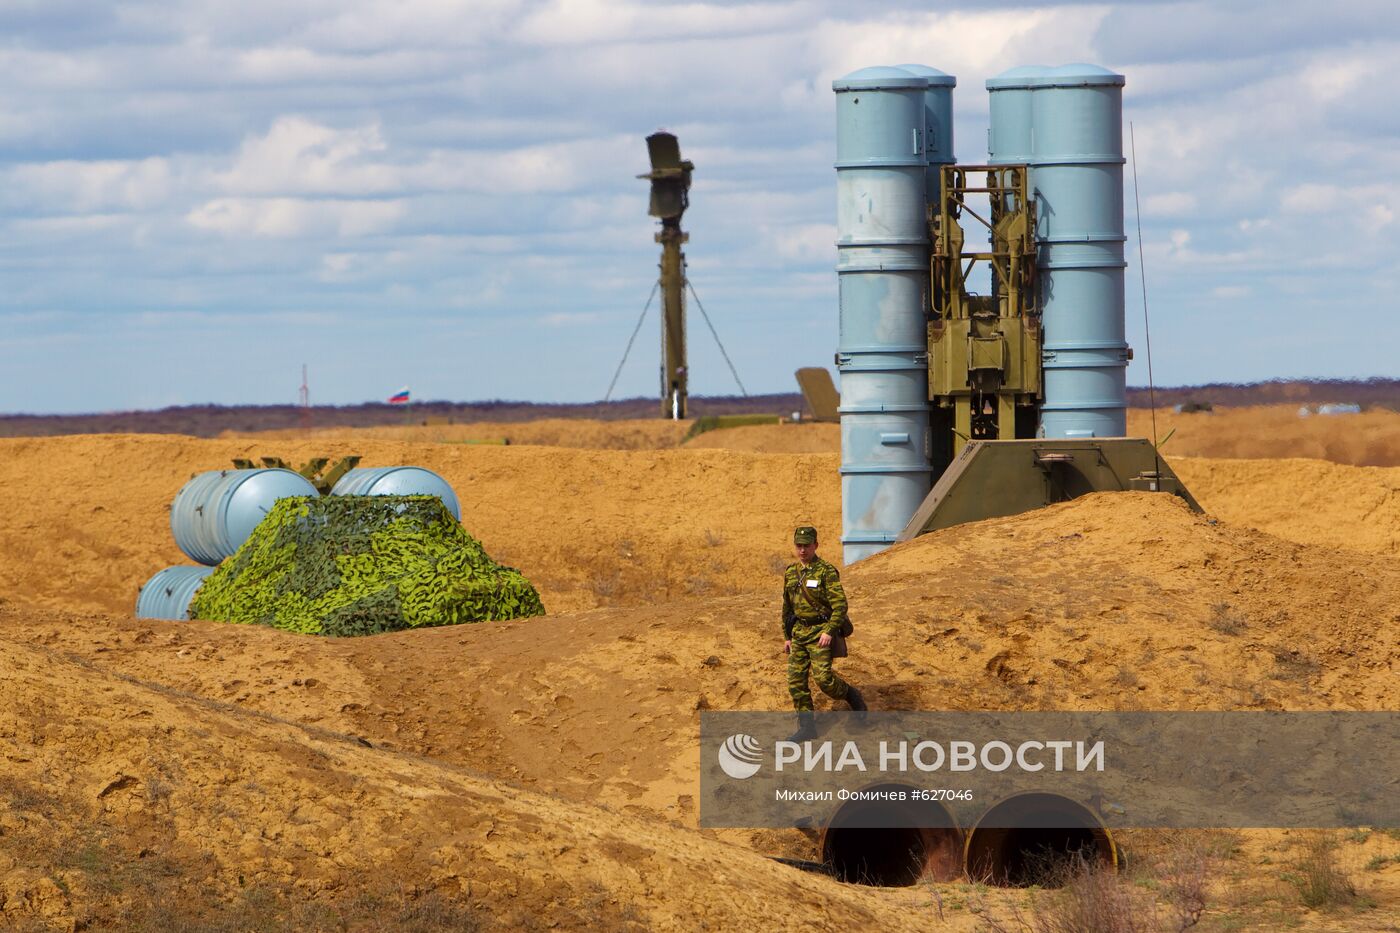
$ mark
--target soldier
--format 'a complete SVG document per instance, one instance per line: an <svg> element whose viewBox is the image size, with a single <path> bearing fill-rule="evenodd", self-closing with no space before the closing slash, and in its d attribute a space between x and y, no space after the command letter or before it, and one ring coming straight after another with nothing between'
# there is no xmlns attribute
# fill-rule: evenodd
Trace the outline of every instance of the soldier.
<svg viewBox="0 0 1400 933"><path fill-rule="evenodd" d="M809 669L818 687L831 698L846 701L851 710L865 711L867 707L860 693L832 671L831 642L847 619L847 602L836 567L817 556L817 532L812 526L801 526L794 531L794 550L799 562L788 565L785 572L782 618L785 650L788 655L788 685L798 717L798 729L790 741L804 741L816 736L809 680Z"/></svg>

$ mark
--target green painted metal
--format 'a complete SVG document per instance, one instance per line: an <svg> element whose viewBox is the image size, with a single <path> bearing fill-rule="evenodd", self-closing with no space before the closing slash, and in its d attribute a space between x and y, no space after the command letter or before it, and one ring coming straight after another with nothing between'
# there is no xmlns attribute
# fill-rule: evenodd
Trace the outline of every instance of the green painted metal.
<svg viewBox="0 0 1400 933"><path fill-rule="evenodd" d="M292 467L288 461L279 457L259 457L260 465L265 468L287 469L297 473L312 483L321 495L328 495L337 482L348 472L357 466L362 457L357 454L341 458L327 469L330 459L326 457L312 458L300 467ZM234 458L232 462L236 469L243 470L257 469L259 465L250 458Z"/></svg>
<svg viewBox="0 0 1400 933"><path fill-rule="evenodd" d="M1114 438L1110 439L1030 439L975 441L968 443L944 473L896 540L900 541L970 521L1014 515L1095 492L1132 491L1163 492L1180 496L1194 512L1203 510L1171 468L1146 438Z"/></svg>
<svg viewBox="0 0 1400 933"><path fill-rule="evenodd" d="M652 172L638 176L651 182L649 214L661 220L662 228L654 237L662 246L660 265L660 288L662 296L662 327L661 408L663 417L678 420L686 418L688 387L688 371L686 359L685 304L685 259L682 247L689 237L681 228L681 219L688 204L688 193L694 164L681 158L677 137L669 132L658 132L646 137Z"/></svg>
<svg viewBox="0 0 1400 933"><path fill-rule="evenodd" d="M840 393L836 388L829 371L823 367L805 367L797 370L795 376L809 411L811 420L823 422L839 422Z"/></svg>
<svg viewBox="0 0 1400 933"><path fill-rule="evenodd" d="M929 207L931 254L930 263L931 303L928 324L928 374L931 405L931 462L936 476L941 474L970 440L1034 438L1038 408L1042 395L1041 332L1036 276L1035 209L1026 165L943 165L938 200ZM980 263L991 269L992 294L971 294L966 284ZM971 222L977 234L969 237L963 226ZM986 197L990 210L979 205L981 195Z"/></svg>

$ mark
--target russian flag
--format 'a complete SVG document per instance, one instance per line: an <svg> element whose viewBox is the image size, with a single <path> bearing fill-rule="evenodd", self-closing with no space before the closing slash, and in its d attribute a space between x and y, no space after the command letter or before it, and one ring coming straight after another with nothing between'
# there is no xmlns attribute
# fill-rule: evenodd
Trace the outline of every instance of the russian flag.
<svg viewBox="0 0 1400 933"><path fill-rule="evenodd" d="M410 391L409 387L405 386L389 397L387 401L392 405L407 405L410 401Z"/></svg>

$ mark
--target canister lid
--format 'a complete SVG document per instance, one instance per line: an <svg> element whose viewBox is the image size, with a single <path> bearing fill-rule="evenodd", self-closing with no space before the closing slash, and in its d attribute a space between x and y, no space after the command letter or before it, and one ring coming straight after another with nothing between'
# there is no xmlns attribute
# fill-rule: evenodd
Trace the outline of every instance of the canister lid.
<svg viewBox="0 0 1400 933"><path fill-rule="evenodd" d="M833 91L888 89L921 89L927 87L928 81L924 76L912 74L901 68L890 66L873 66L858 70L833 81Z"/></svg>
<svg viewBox="0 0 1400 933"><path fill-rule="evenodd" d="M1015 67L987 80L984 84L988 90L1027 88L1032 86L1032 80L1039 78L1052 70L1046 66L1040 65L1028 65Z"/></svg>
<svg viewBox="0 0 1400 933"><path fill-rule="evenodd" d="M902 64L895 67L926 79L928 86L943 86L952 87L956 86L957 81L956 77L929 66L918 64Z"/></svg>
<svg viewBox="0 0 1400 933"><path fill-rule="evenodd" d="M1029 85L1036 88L1047 87L1118 86L1122 86L1126 83L1124 76L1097 65L1082 63L1073 63L1047 69L1039 76L1032 79Z"/></svg>

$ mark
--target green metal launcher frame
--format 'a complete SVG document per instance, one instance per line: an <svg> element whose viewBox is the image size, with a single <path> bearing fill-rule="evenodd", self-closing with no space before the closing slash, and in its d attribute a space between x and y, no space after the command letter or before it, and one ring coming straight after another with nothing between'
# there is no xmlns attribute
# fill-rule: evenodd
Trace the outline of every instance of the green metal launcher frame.
<svg viewBox="0 0 1400 933"><path fill-rule="evenodd" d="M970 440L1034 438L1042 395L1041 332L1036 280L1035 207L1030 195L1027 166L1021 165L942 166L942 198L930 207L930 313L928 325L928 372L932 427L931 459L935 477L942 474ZM968 251L962 217L972 218L990 232L989 251ZM990 268L994 292L988 295L969 294L966 283L981 263ZM987 194L991 216L983 218L967 201L977 194Z"/></svg>
<svg viewBox="0 0 1400 933"><path fill-rule="evenodd" d="M930 459L936 484L899 536L900 541L960 523L1019 513L1095 491L1142 491L1175 493L1197 512L1201 507L1148 440L1141 438L1038 439L1037 433L1044 392L1042 357L1043 336L1038 289L1035 203L1026 164L942 166L940 199L928 209L931 247L928 334L928 377L930 408ZM970 218L989 231L988 250L968 250L963 218ZM980 263L990 268L990 295L969 294L966 284ZM968 196L986 195L989 217L980 216Z"/></svg>

